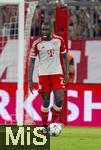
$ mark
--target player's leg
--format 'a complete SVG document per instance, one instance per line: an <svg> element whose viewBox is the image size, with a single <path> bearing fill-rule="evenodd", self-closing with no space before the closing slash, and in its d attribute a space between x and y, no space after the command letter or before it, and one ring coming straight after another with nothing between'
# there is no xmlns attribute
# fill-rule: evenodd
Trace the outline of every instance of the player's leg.
<svg viewBox="0 0 101 150"><path fill-rule="evenodd" d="M41 93L42 100L41 113L42 120L43 124L43 126L47 126L48 117L49 111L50 97L50 92L46 92L48 93Z"/></svg>
<svg viewBox="0 0 101 150"><path fill-rule="evenodd" d="M50 90L51 92L50 85L49 76L39 76L39 88L40 86L39 92L42 98L42 101L41 114L43 125L43 126L47 126L47 123L49 111L50 97Z"/></svg>
<svg viewBox="0 0 101 150"><path fill-rule="evenodd" d="M52 121L51 121L53 124L60 115L62 109L62 105L64 97L64 91L65 90L62 89L54 91L55 101L55 102L52 108Z"/></svg>
<svg viewBox="0 0 101 150"><path fill-rule="evenodd" d="M52 75L51 77L51 81L52 89L54 93L55 98L55 102L53 107L52 110L52 123L55 122L56 118L58 117L61 112L63 99L64 98L64 94L65 86L63 80L63 78L64 80L63 75L59 74L55 75Z"/></svg>

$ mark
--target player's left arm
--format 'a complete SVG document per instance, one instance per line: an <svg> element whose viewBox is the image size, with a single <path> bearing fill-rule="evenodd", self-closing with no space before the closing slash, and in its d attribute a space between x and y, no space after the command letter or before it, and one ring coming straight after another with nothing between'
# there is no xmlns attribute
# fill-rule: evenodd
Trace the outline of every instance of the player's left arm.
<svg viewBox="0 0 101 150"><path fill-rule="evenodd" d="M74 59L72 58L69 63L70 69L70 73L74 73Z"/></svg>
<svg viewBox="0 0 101 150"><path fill-rule="evenodd" d="M61 38L61 44L60 51L63 58L64 64L65 69L64 67L65 71L65 73L64 80L65 84L67 84L69 79L69 71L70 73L69 65L69 61L67 57L66 48L65 43L63 38Z"/></svg>
<svg viewBox="0 0 101 150"><path fill-rule="evenodd" d="M69 79L69 71L70 73L69 62L67 56L67 54L66 53L62 53L62 56L64 61L65 73L64 80L65 84L67 84Z"/></svg>

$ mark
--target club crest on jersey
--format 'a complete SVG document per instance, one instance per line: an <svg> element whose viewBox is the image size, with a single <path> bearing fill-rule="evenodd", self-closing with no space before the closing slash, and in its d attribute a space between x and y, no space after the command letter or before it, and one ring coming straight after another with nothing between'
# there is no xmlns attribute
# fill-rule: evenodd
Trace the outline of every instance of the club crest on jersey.
<svg viewBox="0 0 101 150"><path fill-rule="evenodd" d="M50 49L49 51L48 49L48 53L49 57L53 57L54 53L54 49Z"/></svg>

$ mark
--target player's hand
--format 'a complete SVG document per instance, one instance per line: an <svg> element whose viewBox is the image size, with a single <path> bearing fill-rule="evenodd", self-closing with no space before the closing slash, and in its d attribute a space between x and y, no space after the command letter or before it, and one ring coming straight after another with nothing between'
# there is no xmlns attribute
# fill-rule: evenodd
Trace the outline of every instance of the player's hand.
<svg viewBox="0 0 101 150"><path fill-rule="evenodd" d="M68 75L64 77L64 84L67 85L69 81L69 75Z"/></svg>
<svg viewBox="0 0 101 150"><path fill-rule="evenodd" d="M32 80L30 81L29 82L29 88L31 93L34 94L33 91L34 84Z"/></svg>

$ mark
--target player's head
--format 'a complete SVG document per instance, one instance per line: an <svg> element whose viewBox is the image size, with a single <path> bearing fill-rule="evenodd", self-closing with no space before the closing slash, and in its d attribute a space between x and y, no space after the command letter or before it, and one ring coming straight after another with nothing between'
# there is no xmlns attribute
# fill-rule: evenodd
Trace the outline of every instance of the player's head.
<svg viewBox="0 0 101 150"><path fill-rule="evenodd" d="M51 23L49 22L44 22L41 27L41 37L45 40L51 40L52 30Z"/></svg>

